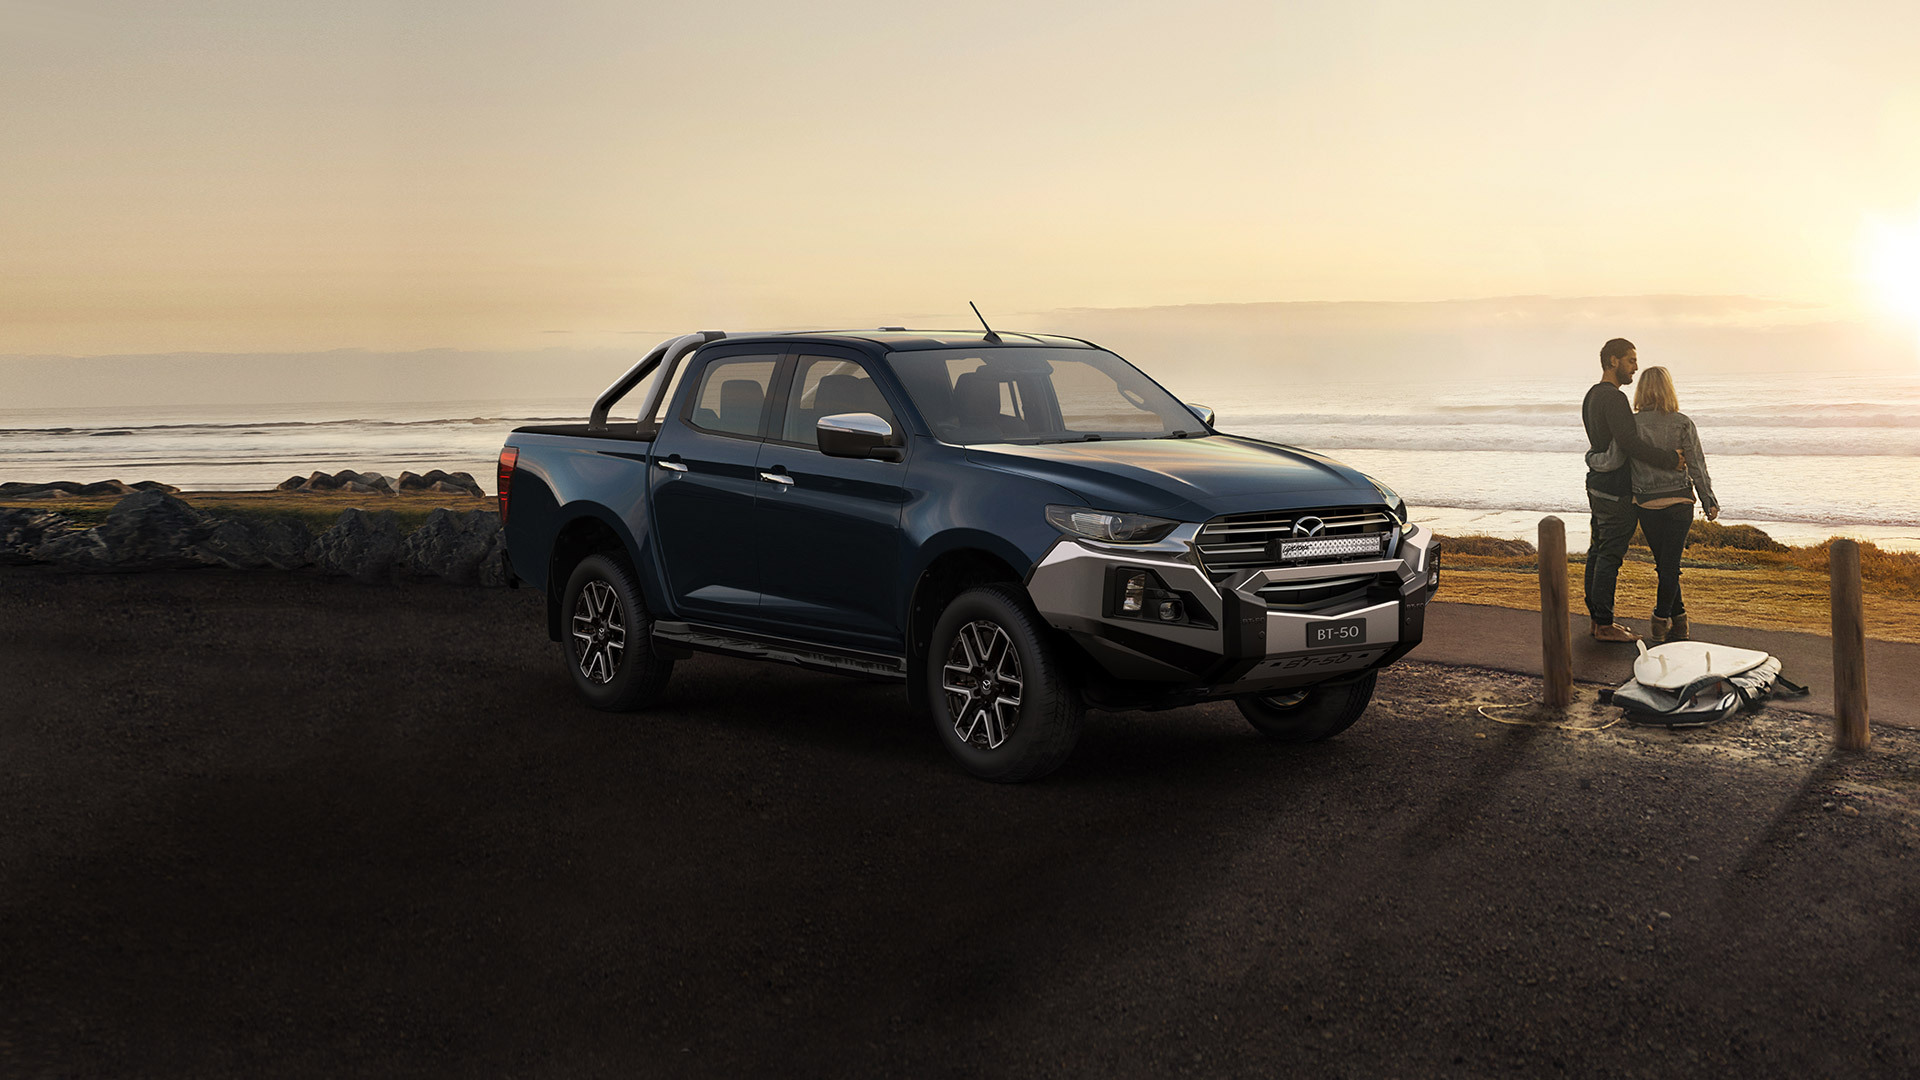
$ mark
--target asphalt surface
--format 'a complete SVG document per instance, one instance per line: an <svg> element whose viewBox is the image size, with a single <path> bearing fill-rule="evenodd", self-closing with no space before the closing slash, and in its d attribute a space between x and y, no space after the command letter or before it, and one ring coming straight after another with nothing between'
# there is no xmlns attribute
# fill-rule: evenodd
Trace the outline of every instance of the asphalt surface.
<svg viewBox="0 0 1920 1080"><path fill-rule="evenodd" d="M1430 605L1423 642L1410 654L1413 658L1441 663L1476 665L1538 676L1543 672L1541 614L1493 606L1440 603ZM1782 659L1782 674L1810 690L1808 697L1791 702L1792 708L1831 718L1834 712L1832 639L1824 635L1697 623L1692 630L1693 639L1765 651ZM1865 644L1869 725L1920 729L1920 645L1868 639ZM1589 618L1579 612L1570 616L1574 678L1616 687L1631 677L1637 650L1632 644L1604 643L1591 638ZM1643 634L1649 631L1646 622L1629 620L1630 627Z"/></svg>
<svg viewBox="0 0 1920 1080"><path fill-rule="evenodd" d="M1822 719L1771 708L1689 735L1625 727L1583 698L1565 717L1525 709L1538 680L1511 673L1410 662L1390 670L1360 724L1323 745L1266 744L1225 704L1158 714L1095 715L1067 767L1040 784L985 785L953 768L896 687L710 657L681 664L670 699L652 715L602 715L573 700L531 591L356 586L291 575L212 572L85 578L0 567L0 1076L942 1076L1913 1075L1920 1067L1920 873L1920 736L1884 729L1867 754L1833 756Z"/></svg>

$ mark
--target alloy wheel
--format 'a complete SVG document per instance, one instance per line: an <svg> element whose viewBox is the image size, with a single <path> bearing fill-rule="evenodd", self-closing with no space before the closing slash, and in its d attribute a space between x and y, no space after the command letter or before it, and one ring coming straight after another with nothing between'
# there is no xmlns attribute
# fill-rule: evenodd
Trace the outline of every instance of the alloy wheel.
<svg viewBox="0 0 1920 1080"><path fill-rule="evenodd" d="M624 654L626 639L625 622L615 590L605 581L589 580L582 588L574 610L572 630L576 659L582 676L592 683L603 684L610 682L618 670Z"/></svg>
<svg viewBox="0 0 1920 1080"><path fill-rule="evenodd" d="M942 682L956 734L966 744L989 750L998 748L1009 737L1017 723L1024 686L1018 653L1007 631L990 620L975 620L959 628L944 665Z"/></svg>

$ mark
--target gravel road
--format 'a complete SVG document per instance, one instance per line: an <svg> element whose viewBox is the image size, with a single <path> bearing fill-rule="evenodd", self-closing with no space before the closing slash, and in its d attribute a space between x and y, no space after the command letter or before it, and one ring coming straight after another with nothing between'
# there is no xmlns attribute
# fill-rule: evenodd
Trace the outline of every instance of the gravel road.
<svg viewBox="0 0 1920 1080"><path fill-rule="evenodd" d="M601 715L573 700L533 591L345 585L292 574L218 572L79 577L0 567L0 1076L1360 1076L1914 1075L1920 1072L1920 734L1881 730L1869 754L1834 757L1823 722L1774 708L1687 736L1616 725L1597 731L1493 722L1537 684L1520 676L1408 662L1390 671L1364 720L1338 739L1303 749L1266 745L1229 706L1093 717L1074 759L1048 781L1010 788L973 781L953 767L896 687L706 656L679 665L671 698L653 715ZM1612 713L1578 703L1564 723L1593 729Z"/></svg>

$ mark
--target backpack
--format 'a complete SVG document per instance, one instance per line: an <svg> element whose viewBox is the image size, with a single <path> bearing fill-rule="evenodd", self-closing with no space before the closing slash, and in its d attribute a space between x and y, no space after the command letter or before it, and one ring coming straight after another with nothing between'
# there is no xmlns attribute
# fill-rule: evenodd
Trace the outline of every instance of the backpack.
<svg viewBox="0 0 1920 1080"><path fill-rule="evenodd" d="M1769 696L1806 697L1810 689L1783 677L1781 660L1765 652L1699 641L1681 641L1650 647L1638 642L1639 654L1634 663L1634 677L1609 693L1611 703L1620 706L1629 722L1672 727L1702 726L1723 720L1742 709L1757 709Z"/></svg>

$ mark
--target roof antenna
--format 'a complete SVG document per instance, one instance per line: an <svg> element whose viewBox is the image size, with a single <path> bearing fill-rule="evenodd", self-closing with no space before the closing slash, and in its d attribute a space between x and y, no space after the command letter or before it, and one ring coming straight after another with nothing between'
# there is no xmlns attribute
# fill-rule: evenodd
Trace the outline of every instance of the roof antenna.
<svg viewBox="0 0 1920 1080"><path fill-rule="evenodd" d="M969 300L969 306L973 309L974 313L986 330L985 341L989 343L1000 344L1002 339L990 327L973 302Z"/></svg>

